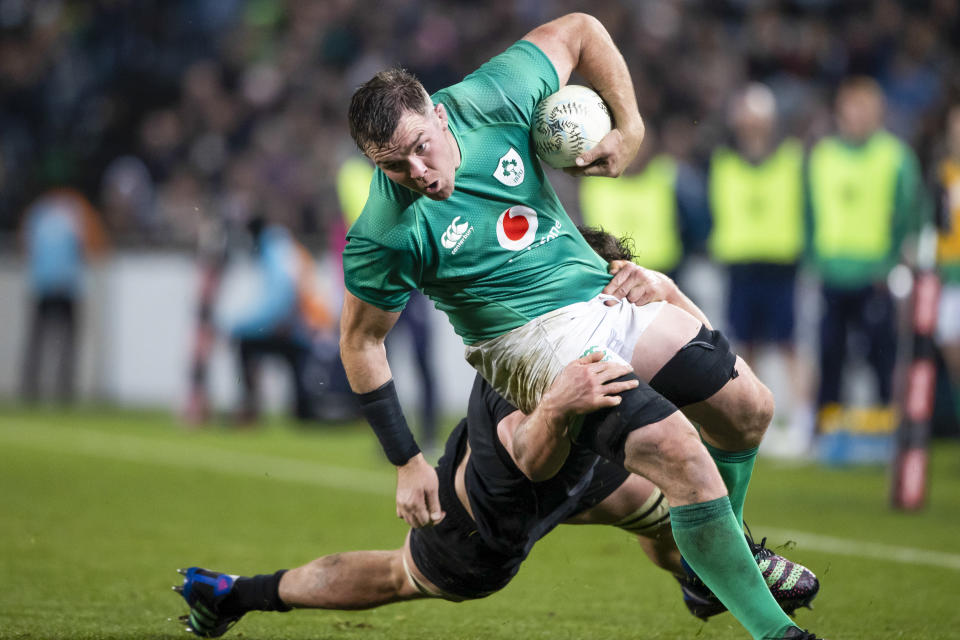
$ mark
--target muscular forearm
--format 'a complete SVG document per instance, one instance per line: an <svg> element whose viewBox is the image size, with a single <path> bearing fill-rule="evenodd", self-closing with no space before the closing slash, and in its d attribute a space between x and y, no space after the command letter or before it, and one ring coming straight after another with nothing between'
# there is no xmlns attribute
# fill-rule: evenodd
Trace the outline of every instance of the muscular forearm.
<svg viewBox="0 0 960 640"><path fill-rule="evenodd" d="M392 378L385 350L385 339L400 313L383 311L364 302L347 291L344 298L340 324L341 329L340 348L342 362L352 390L357 393L365 393L379 388Z"/></svg>
<svg viewBox="0 0 960 640"><path fill-rule="evenodd" d="M512 448L512 455L518 467L527 477L536 482L546 480L554 476L560 469L568 456L570 448L570 440L568 435L569 417L553 408L549 400L548 393L541 404L531 415L524 417L513 433Z"/></svg>
<svg viewBox="0 0 960 640"><path fill-rule="evenodd" d="M366 393L378 388L390 380L392 376L383 341L344 334L341 338L340 344L341 358L351 389L356 393Z"/></svg>
<svg viewBox="0 0 960 640"><path fill-rule="evenodd" d="M516 411L500 421L497 426L498 436L522 472L533 481L542 481L554 476L562 466L570 451L569 427L577 416L616 406L621 402L620 394L639 385L638 379L616 380L632 371L626 362L603 361L603 352L593 352L567 365L553 382L534 411L527 417Z"/></svg>
<svg viewBox="0 0 960 640"><path fill-rule="evenodd" d="M597 19L585 14L571 14L569 17L574 24L573 28L581 37L579 57L575 64L574 69L587 80L604 99L611 109L615 127L625 135L642 139L644 130L642 121L638 108L633 84L626 62L607 31Z"/></svg>
<svg viewBox="0 0 960 640"><path fill-rule="evenodd" d="M341 357L351 388L357 395L361 411L375 432L389 460L398 467L404 467L416 458L414 467L418 467L423 458L405 420L393 382L385 350L384 339L400 313L383 311L363 302L348 292L345 297L341 320Z"/></svg>

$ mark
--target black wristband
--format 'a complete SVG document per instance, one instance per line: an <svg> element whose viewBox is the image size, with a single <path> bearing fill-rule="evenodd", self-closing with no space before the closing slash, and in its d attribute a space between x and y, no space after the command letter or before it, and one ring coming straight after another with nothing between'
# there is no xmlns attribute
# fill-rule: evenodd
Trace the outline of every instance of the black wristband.
<svg viewBox="0 0 960 640"><path fill-rule="evenodd" d="M402 466L420 452L403 414L393 379L371 392L357 394L361 411L373 429L389 461L396 466Z"/></svg>

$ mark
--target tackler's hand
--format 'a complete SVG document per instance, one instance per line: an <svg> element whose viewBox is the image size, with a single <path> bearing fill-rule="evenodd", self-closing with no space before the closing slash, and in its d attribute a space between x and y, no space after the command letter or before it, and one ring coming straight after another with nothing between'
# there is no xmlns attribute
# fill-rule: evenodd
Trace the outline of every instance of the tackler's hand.
<svg viewBox="0 0 960 640"><path fill-rule="evenodd" d="M568 364L557 377L541 401L558 414L569 416L586 414L601 409L616 406L622 401L618 394L638 386L638 379L619 381L614 380L632 372L632 368L627 364L618 360L607 360L605 351L596 351Z"/></svg>
<svg viewBox="0 0 960 640"><path fill-rule="evenodd" d="M609 270L614 276L604 289L602 293L626 300L638 306L661 300L670 300L676 291L676 284L667 276L657 271L647 269L628 261L617 260L610 263ZM612 301L607 301L608 306L616 304Z"/></svg>

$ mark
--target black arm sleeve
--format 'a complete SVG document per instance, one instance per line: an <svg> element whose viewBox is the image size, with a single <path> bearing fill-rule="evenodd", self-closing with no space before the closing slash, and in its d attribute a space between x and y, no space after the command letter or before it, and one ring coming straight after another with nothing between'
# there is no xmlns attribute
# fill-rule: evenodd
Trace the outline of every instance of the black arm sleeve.
<svg viewBox="0 0 960 640"><path fill-rule="evenodd" d="M403 414L393 379L378 388L368 393L357 394L361 411L373 429L389 461L396 466L402 466L420 452Z"/></svg>

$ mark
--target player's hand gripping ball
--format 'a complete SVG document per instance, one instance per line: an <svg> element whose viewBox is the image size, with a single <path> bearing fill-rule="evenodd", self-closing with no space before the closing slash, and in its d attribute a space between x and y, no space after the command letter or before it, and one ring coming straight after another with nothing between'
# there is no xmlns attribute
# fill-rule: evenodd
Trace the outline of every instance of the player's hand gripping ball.
<svg viewBox="0 0 960 640"><path fill-rule="evenodd" d="M553 168L560 169L574 166L577 157L597 144L613 128L608 106L598 94L590 88L579 85L567 85L544 99L536 107L533 120L532 135L536 152L543 161Z"/></svg>

